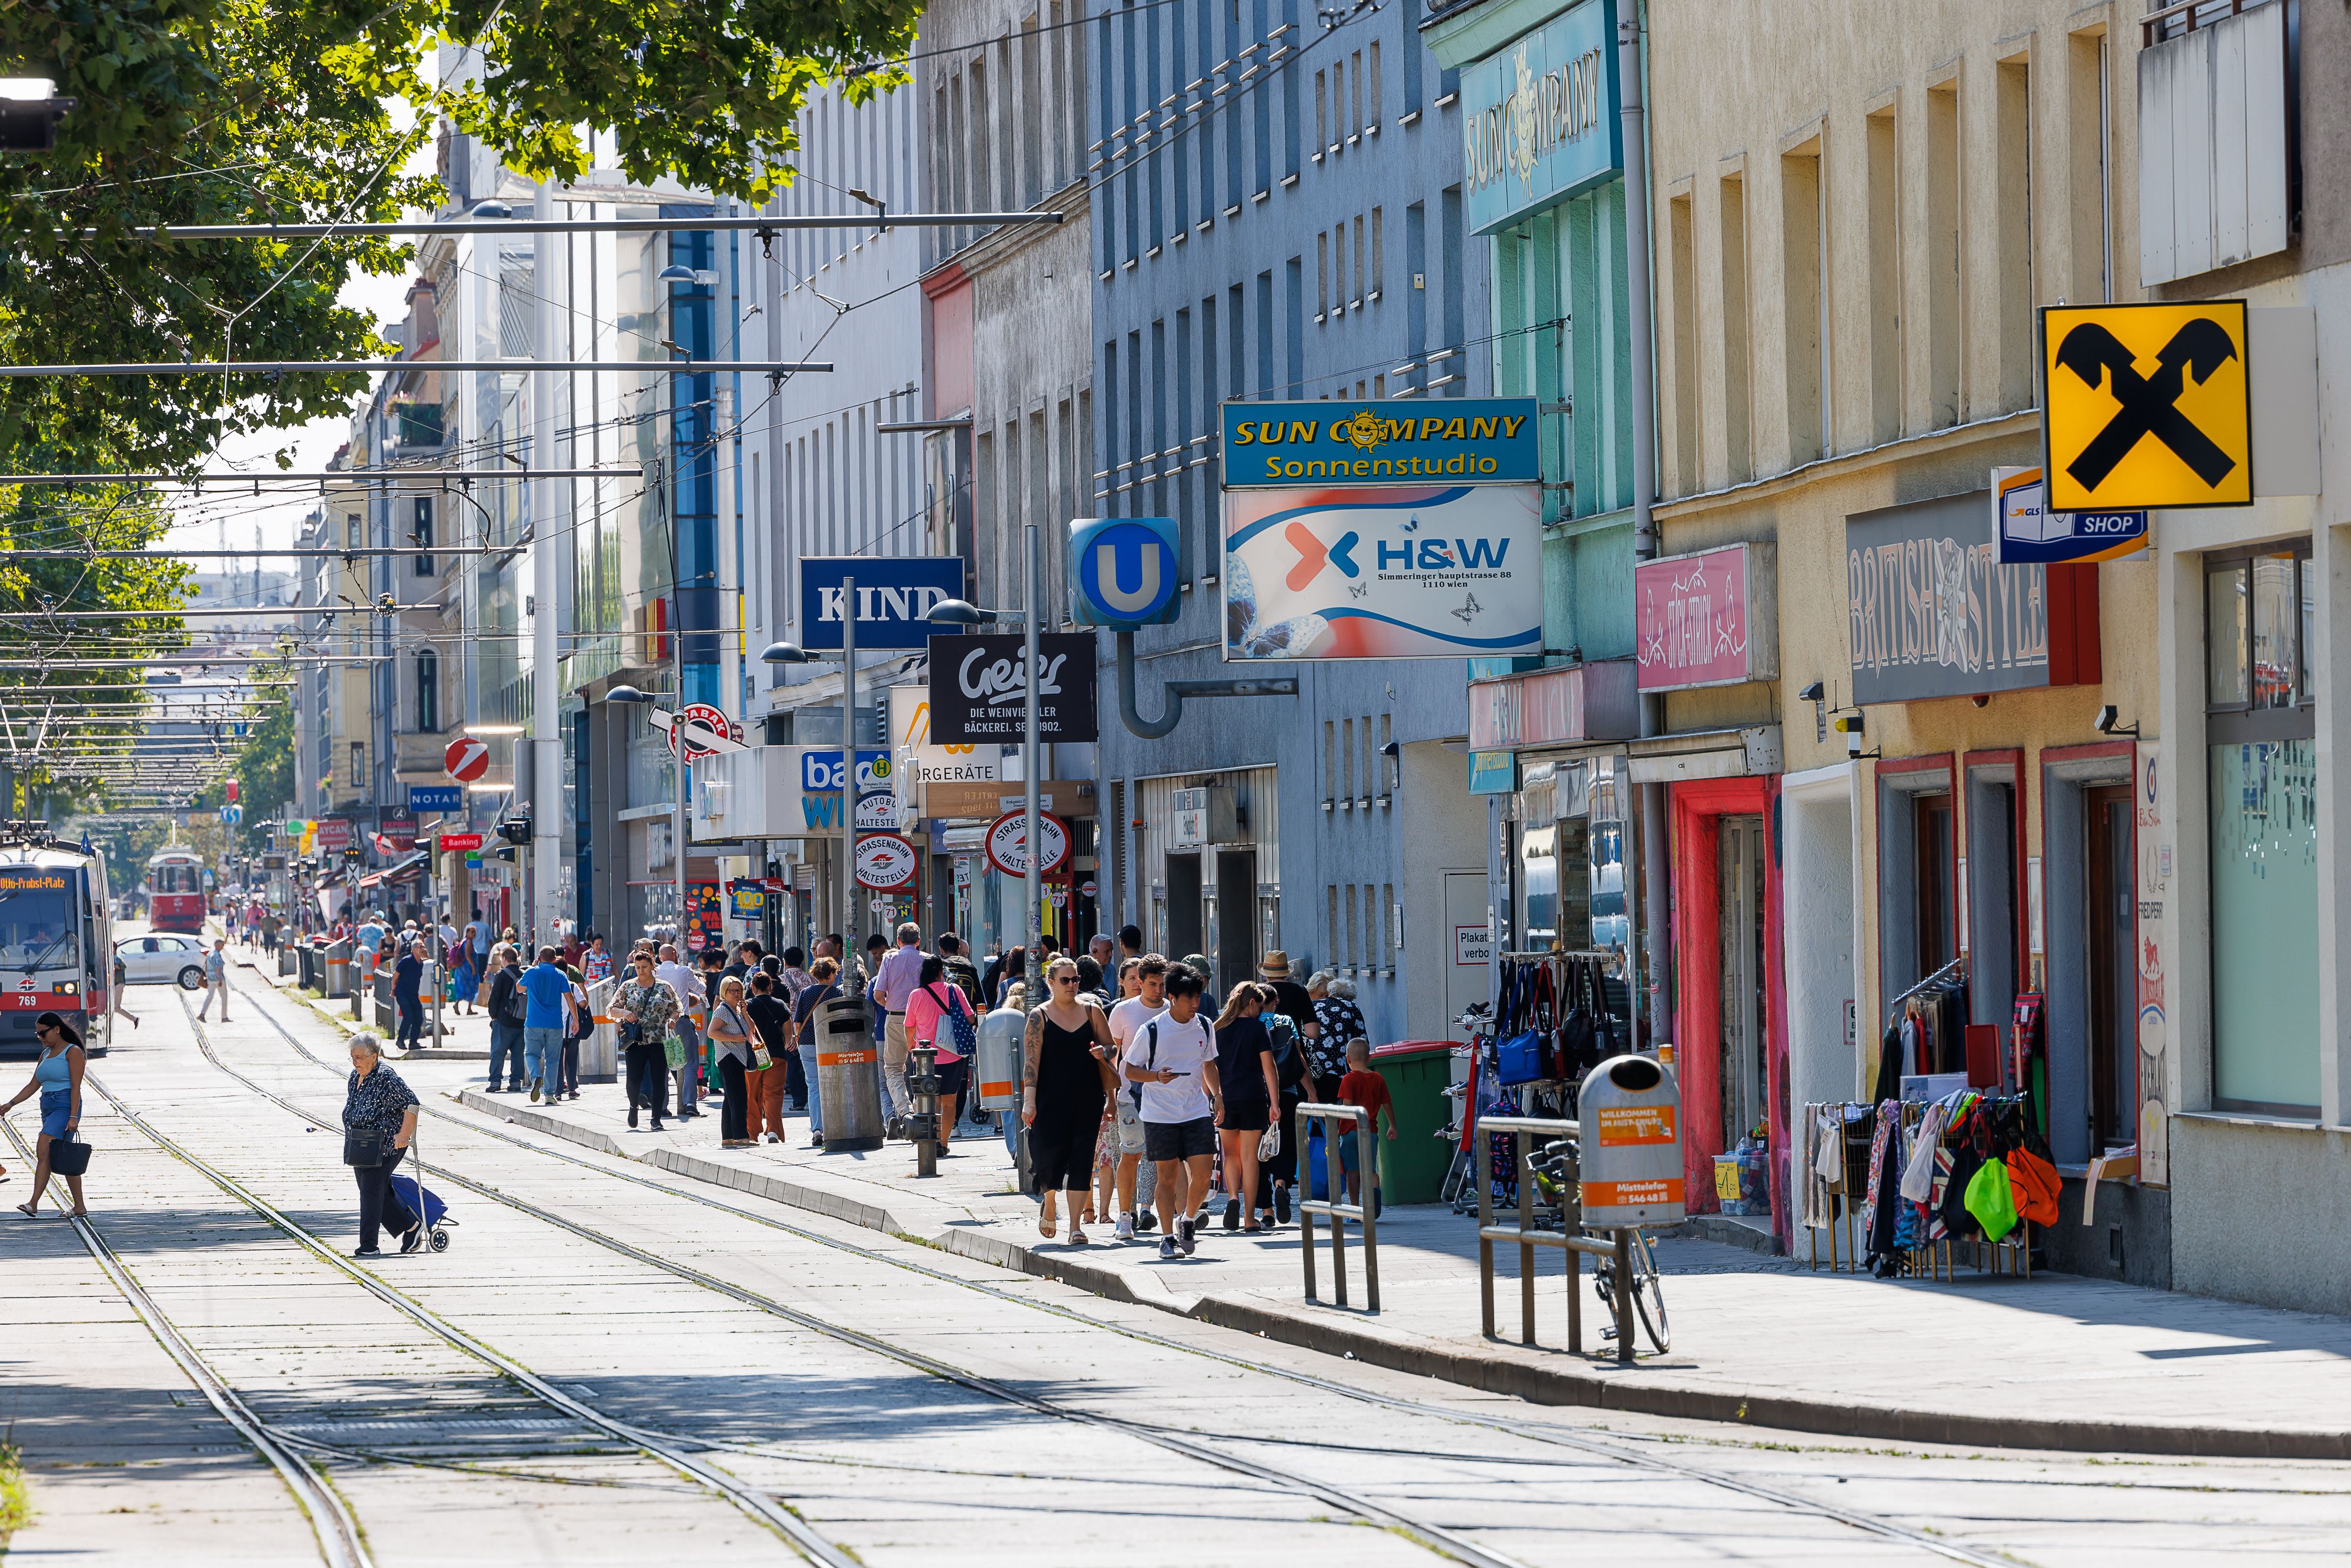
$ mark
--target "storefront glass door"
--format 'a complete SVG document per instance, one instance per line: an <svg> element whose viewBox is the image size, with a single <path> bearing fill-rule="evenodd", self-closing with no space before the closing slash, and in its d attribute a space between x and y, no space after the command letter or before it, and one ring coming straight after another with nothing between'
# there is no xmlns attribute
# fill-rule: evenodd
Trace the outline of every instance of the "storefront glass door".
<svg viewBox="0 0 2351 1568"><path fill-rule="evenodd" d="M1726 815L1719 820L1721 1011L1723 1132L1728 1142L1761 1127L1767 1119L1765 1021L1764 904L1766 896L1763 824L1760 815Z"/></svg>
<svg viewBox="0 0 2351 1568"><path fill-rule="evenodd" d="M2132 1144L2137 1136L2137 967L2135 961L2135 810L2129 786L2097 787L2085 791L2085 885L2088 906L2088 955L2090 1016L2090 1143L2098 1151Z"/></svg>

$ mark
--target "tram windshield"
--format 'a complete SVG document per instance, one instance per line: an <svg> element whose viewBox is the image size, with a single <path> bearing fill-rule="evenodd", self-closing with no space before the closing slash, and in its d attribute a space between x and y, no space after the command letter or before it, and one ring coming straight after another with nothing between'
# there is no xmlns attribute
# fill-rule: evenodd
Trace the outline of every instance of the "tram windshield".
<svg viewBox="0 0 2351 1568"><path fill-rule="evenodd" d="M28 973L42 967L72 967L78 927L74 910L73 876L67 872L12 870L0 873L0 967Z"/></svg>
<svg viewBox="0 0 2351 1568"><path fill-rule="evenodd" d="M199 867L192 862L166 862L151 866L148 883L152 892L159 894L181 894L198 893L202 891Z"/></svg>

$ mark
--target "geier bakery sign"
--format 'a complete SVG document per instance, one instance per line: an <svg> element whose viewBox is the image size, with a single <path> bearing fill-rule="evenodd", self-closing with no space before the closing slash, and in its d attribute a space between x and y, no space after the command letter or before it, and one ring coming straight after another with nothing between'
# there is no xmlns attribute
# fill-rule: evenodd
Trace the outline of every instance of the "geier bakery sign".
<svg viewBox="0 0 2351 1568"><path fill-rule="evenodd" d="M1028 673L1023 637L1014 634L935 637L930 643L929 711L932 742L939 746L1015 743L1023 737ZM1098 738L1095 637L1091 633L1045 633L1038 638L1039 735L1043 741L1090 742Z"/></svg>

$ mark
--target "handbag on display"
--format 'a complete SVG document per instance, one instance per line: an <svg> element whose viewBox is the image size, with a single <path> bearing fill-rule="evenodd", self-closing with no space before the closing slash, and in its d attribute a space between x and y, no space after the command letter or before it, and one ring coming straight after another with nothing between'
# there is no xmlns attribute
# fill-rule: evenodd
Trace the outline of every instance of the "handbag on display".
<svg viewBox="0 0 2351 1568"><path fill-rule="evenodd" d="M1515 1087L1544 1080L1550 1073L1545 1061L1547 1036L1542 1030L1528 1030L1500 1041L1497 1049L1498 1068L1497 1082L1503 1087Z"/></svg>

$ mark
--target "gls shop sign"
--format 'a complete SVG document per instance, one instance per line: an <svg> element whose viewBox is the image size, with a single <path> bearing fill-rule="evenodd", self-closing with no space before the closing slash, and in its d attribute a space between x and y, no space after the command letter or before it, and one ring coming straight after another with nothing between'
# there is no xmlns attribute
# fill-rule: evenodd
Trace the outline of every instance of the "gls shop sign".
<svg viewBox="0 0 2351 1568"><path fill-rule="evenodd" d="M931 643L929 704L932 739L938 745L1018 742L1022 737L1026 708L1026 668L1023 639L1016 634L941 636ZM1039 736L1044 741L1089 742L1098 739L1095 639L1092 633L1045 633L1039 637Z"/></svg>
<svg viewBox="0 0 2351 1568"><path fill-rule="evenodd" d="M845 581L855 580L856 640L860 650L921 650L927 647L932 627L926 617L937 602L964 594L963 562L957 557L832 557L802 559L800 623L803 649L812 652L841 650Z"/></svg>

